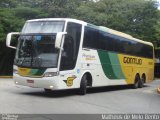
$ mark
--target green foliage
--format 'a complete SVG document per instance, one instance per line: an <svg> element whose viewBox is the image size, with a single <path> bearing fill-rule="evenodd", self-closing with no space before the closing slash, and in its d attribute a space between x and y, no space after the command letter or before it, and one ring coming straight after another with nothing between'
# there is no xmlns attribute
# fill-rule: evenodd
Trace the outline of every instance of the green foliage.
<svg viewBox="0 0 160 120"><path fill-rule="evenodd" d="M114 29L130 34L133 36L143 40L150 41L156 41L160 40L160 12L157 8L157 3L152 0L97 0L97 2L90 0L4 0L0 2L0 40L4 40L6 33L13 31L19 31L23 24L25 20L30 19L40 18L55 17L67 17L79 19L94 24L101 26L105 26Z"/></svg>
<svg viewBox="0 0 160 120"><path fill-rule="evenodd" d="M155 1L135 0L101 0L98 2L94 2L89 0L87 1L83 2L74 9L74 12L70 12L69 16L89 22L97 25L104 26L121 31L130 34L135 37L143 40L150 41L155 41L159 40L158 36L159 36L156 28L157 24L157 22L159 19L158 15L159 10L157 8L157 4Z"/></svg>
<svg viewBox="0 0 160 120"><path fill-rule="evenodd" d="M4 8L6 9L0 9L0 41L5 41L6 37L6 34L12 31L20 31L21 28L24 23L24 19L22 18L20 19L16 17L14 11Z"/></svg>
<svg viewBox="0 0 160 120"><path fill-rule="evenodd" d="M6 37L7 33L12 32L17 32L21 30L23 25L26 20L31 19L42 18L46 18L51 17L49 18L60 17L64 18L66 17L79 19L100 26L105 26L117 30L127 33L135 37L146 41L150 41L154 43L155 46L158 50L160 47L160 11L155 0L0 0L0 59L0 75L7 75L12 74L12 68L15 51L6 47L5 42ZM158 57L159 52L155 53Z"/></svg>
<svg viewBox="0 0 160 120"><path fill-rule="evenodd" d="M99 25L104 26L121 31L130 34L135 37L148 41L152 41L157 39L155 35L156 31L155 26L157 25L158 15L157 3L155 1L135 0L102 0L98 2L85 2L87 3L81 5L77 10L77 14L78 14L77 18L93 23Z"/></svg>
<svg viewBox="0 0 160 120"><path fill-rule="evenodd" d="M1 0L0 3L0 8L12 8L16 7L17 2L15 1L17 0Z"/></svg>
<svg viewBox="0 0 160 120"><path fill-rule="evenodd" d="M156 47L158 47L160 50L160 11L158 11L159 15L158 13L158 17L157 24L155 26L156 33L155 31L154 35L156 39L155 43Z"/></svg>
<svg viewBox="0 0 160 120"><path fill-rule="evenodd" d="M24 20L39 18L43 17L47 17L49 15L47 13L41 12L43 11L39 8L35 8L23 7L18 7L14 9L14 10L16 17L26 19Z"/></svg>
<svg viewBox="0 0 160 120"><path fill-rule="evenodd" d="M72 17L73 14L76 14L75 11L79 5L80 5L82 1L78 0L47 0L49 1L43 0L41 4L41 6L43 10L44 11L48 13L48 17L64 17L62 18L67 17Z"/></svg>

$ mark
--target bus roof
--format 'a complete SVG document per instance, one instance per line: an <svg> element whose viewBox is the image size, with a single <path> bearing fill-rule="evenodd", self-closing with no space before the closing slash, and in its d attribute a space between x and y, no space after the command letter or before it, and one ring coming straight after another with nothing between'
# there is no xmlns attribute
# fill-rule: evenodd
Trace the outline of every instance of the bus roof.
<svg viewBox="0 0 160 120"><path fill-rule="evenodd" d="M27 20L27 22L31 22L42 21L69 21L79 23L86 25L87 25L87 23L83 21L75 19L69 18L44 18L40 19L37 19Z"/></svg>
<svg viewBox="0 0 160 120"><path fill-rule="evenodd" d="M111 34L126 38L130 40L132 40L146 44L151 45L149 46L153 46L154 45L150 42L148 42L135 38L132 36L128 34L118 31L112 29L102 26L98 26L91 24L88 23L81 20L74 19L70 18L44 18L40 19L36 19L28 20L27 22L42 21L57 21L55 20L60 21L69 21L83 24L84 25L88 25L94 27L96 29L101 30L105 32L107 32Z"/></svg>
<svg viewBox="0 0 160 120"><path fill-rule="evenodd" d="M148 45L152 46L154 45L150 42L148 42L135 38L132 36L128 34L118 31L102 26L99 26L99 29L105 32L118 36L126 38L130 40L132 40L143 43Z"/></svg>

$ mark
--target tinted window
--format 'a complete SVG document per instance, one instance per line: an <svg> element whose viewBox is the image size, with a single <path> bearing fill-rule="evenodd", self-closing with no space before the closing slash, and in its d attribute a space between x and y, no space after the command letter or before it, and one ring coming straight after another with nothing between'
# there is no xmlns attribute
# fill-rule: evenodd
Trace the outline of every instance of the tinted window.
<svg viewBox="0 0 160 120"><path fill-rule="evenodd" d="M152 47L148 45L143 45L141 52L141 56L149 58L153 58L153 47Z"/></svg>
<svg viewBox="0 0 160 120"><path fill-rule="evenodd" d="M149 58L153 58L153 47L136 41L130 40L129 39L118 36L102 31L98 30L88 27L85 28L84 40L83 47L87 47L88 48L104 50L109 51L121 53L136 56Z"/></svg>
<svg viewBox="0 0 160 120"><path fill-rule="evenodd" d="M115 45L114 47L115 43L114 45L115 42L115 38L114 40L111 36L108 35L110 34L100 31L99 32L99 39L100 49L104 50L113 51L114 51Z"/></svg>
<svg viewBox="0 0 160 120"><path fill-rule="evenodd" d="M72 23L69 22L67 26L67 35L65 37L63 49L64 49L62 53L61 64L61 65L60 69L63 70L69 70L74 69L74 68L76 64L78 54L79 50L80 41L81 35L81 30L82 28L80 24Z"/></svg>
<svg viewBox="0 0 160 120"><path fill-rule="evenodd" d="M99 48L98 35L99 33L97 32L99 31L90 27L85 27L84 35L84 39L83 46L89 48L98 49Z"/></svg>

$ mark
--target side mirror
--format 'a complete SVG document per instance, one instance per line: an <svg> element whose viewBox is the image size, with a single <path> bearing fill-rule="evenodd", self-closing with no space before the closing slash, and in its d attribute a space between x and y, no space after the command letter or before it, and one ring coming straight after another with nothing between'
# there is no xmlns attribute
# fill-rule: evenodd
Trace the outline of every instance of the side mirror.
<svg viewBox="0 0 160 120"><path fill-rule="evenodd" d="M13 49L16 49L16 47L12 46L11 45L12 36L15 35L20 35L20 32L12 32L7 34L6 42L6 46Z"/></svg>
<svg viewBox="0 0 160 120"><path fill-rule="evenodd" d="M56 36L55 44L55 48L61 49L61 45L64 35L68 33L66 32L58 32Z"/></svg>

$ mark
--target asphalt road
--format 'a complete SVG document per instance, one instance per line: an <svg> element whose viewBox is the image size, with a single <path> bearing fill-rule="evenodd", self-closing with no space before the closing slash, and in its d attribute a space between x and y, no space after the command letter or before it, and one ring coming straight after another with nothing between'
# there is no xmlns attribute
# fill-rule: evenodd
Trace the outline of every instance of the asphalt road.
<svg viewBox="0 0 160 120"><path fill-rule="evenodd" d="M88 93L84 96L77 95L77 90L55 91L51 94L47 94L41 89L27 87L17 86L13 83L12 79L0 79L0 114L8 113L13 114L11 113L18 114L73 114L87 114L120 113L160 113L160 94L156 93L156 89L160 84L160 80L156 80L153 82L140 89L133 89L128 86L112 87L94 88L88 89Z"/></svg>

